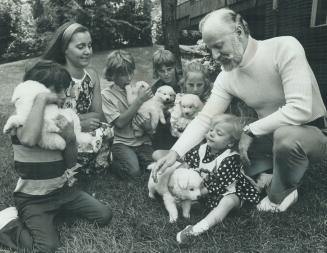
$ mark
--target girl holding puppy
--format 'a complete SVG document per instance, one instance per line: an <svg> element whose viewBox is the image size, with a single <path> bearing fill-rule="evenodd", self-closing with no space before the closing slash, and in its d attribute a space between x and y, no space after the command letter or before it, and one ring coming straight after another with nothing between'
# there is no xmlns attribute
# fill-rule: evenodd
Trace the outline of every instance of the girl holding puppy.
<svg viewBox="0 0 327 253"><path fill-rule="evenodd" d="M176 137L179 137L190 122L202 108L203 105L209 97L211 89L211 83L208 77L208 72L205 66L201 64L201 62L197 60L192 60L186 64L183 77L179 83L182 92L176 95L175 103L174 107L170 110L171 118L170 116L171 134ZM198 96L198 98L194 98L190 102L191 96L185 96L185 94L192 94ZM183 115L183 111L182 107L189 111L190 115Z"/></svg>
<svg viewBox="0 0 327 253"><path fill-rule="evenodd" d="M59 244L59 237L54 220L61 213L82 217L99 225L105 225L110 222L112 215L110 208L104 205L86 193L74 187L70 187L69 183L75 172L77 156L77 149L76 138L73 128L73 124L64 117L56 118L62 122L57 126L61 129L60 134L67 144L64 150L48 150L41 148L37 145L41 134L44 118L45 107L50 104L63 105L65 98L65 89L71 84L71 77L68 71L60 65L51 61L42 61L37 63L25 73L24 81L36 81L48 88L51 92L38 94L23 126L17 128L16 135L12 137L12 144L14 153L15 169L19 177L14 193L14 199L16 207L10 207L0 212L0 243L20 252L54 252Z"/></svg>
<svg viewBox="0 0 327 253"><path fill-rule="evenodd" d="M177 241L180 243L187 243L190 238L202 234L223 220L233 209L241 207L243 202L248 202L254 204L259 203L259 191L254 181L243 173L240 156L236 150L242 130L242 125L239 118L233 115L228 114L224 114L215 117L212 122L210 129L205 136L206 143L196 147L191 150L185 155L184 159L190 168L197 170L203 178L205 190L204 203L210 210L209 214L199 222L193 226L189 225L177 234Z"/></svg>

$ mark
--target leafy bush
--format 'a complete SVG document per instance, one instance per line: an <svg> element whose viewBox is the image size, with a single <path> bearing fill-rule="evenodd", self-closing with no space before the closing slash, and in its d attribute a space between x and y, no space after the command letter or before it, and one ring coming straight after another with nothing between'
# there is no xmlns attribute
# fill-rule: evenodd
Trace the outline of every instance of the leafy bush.
<svg viewBox="0 0 327 253"><path fill-rule="evenodd" d="M1 32L0 61L9 61L37 55L41 54L45 48L54 31L65 22L70 21L76 21L88 27L93 39L94 50L100 50L126 46L141 46L151 44L151 20L150 16L151 4L151 0L139 0L135 1L125 0L115 0L111 1L101 0L37 0L33 1L19 0L2 0L0 3L0 28Z"/></svg>
<svg viewBox="0 0 327 253"><path fill-rule="evenodd" d="M12 39L12 37L10 33L11 29L11 18L9 14L6 10L2 9L0 9L0 29L1 33L0 38L0 55L2 55L6 50L9 44Z"/></svg>

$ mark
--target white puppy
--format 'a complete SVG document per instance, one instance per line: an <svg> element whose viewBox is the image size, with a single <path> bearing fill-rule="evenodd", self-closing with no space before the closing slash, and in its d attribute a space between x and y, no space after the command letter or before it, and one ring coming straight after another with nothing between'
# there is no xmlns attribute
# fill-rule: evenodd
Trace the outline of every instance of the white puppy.
<svg viewBox="0 0 327 253"><path fill-rule="evenodd" d="M203 104L198 96L193 94L184 94L177 98L176 97L175 105L171 110L171 117L170 121L171 125L171 134L176 137L179 137L187 126L195 117L202 108Z"/></svg>
<svg viewBox="0 0 327 253"><path fill-rule="evenodd" d="M64 150L66 146L65 140L59 135L60 129L58 125L63 123L64 119L57 119L58 115L63 115L65 120L70 122L73 121L74 125L74 130L78 144L83 146L92 145L93 137L91 134L81 132L80 120L76 113L71 109L59 109L56 104L50 104L45 107L44 116L44 123L41 134L41 138L38 144L42 148L54 150ZM14 91L12 98L12 102L15 104L16 114L10 116L5 125L3 131L5 133L15 133L15 131L18 127L23 126L32 108L36 96L41 93L50 93L51 91L42 84L35 81L25 81L17 86Z"/></svg>
<svg viewBox="0 0 327 253"><path fill-rule="evenodd" d="M177 220L178 216L177 204L181 205L183 213L183 217L190 218L190 211L192 202L198 199L201 195L201 188L203 187L202 180L201 176L195 171L187 168L187 165L176 162L175 164L167 169L164 174L158 176L158 181L159 182L155 183L152 177L152 172L148 181L149 197L151 198L155 198L155 192L162 196L164 203L165 207L169 214L169 222L173 223ZM156 163L152 163L147 168L152 170Z"/></svg>
<svg viewBox="0 0 327 253"><path fill-rule="evenodd" d="M174 103L175 97L175 93L172 87L168 86L163 86L158 88L158 89L153 97L142 104L138 111L138 117L134 117L132 122L136 137L137 136L142 136L144 131L150 134L154 133L159 121L165 125L166 121L164 115L164 111L168 109L170 104ZM146 88L150 86L145 82L141 81L134 84L126 85L127 99L129 104L133 103L137 96L139 88ZM144 126L143 122L148 120L151 122L149 127Z"/></svg>

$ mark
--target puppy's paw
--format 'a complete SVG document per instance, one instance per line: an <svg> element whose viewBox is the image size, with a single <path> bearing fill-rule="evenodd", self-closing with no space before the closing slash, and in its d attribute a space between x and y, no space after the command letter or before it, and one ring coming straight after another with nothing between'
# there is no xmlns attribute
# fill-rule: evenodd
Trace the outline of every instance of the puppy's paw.
<svg viewBox="0 0 327 253"><path fill-rule="evenodd" d="M179 216L171 215L170 214L169 221L171 223L175 223L177 221L178 217Z"/></svg>
<svg viewBox="0 0 327 253"><path fill-rule="evenodd" d="M188 212L189 213L184 213L183 211L183 217L187 219L190 219L190 213Z"/></svg>
<svg viewBox="0 0 327 253"><path fill-rule="evenodd" d="M155 199L155 196L153 192L149 192L149 195L148 193L149 198L154 199Z"/></svg>

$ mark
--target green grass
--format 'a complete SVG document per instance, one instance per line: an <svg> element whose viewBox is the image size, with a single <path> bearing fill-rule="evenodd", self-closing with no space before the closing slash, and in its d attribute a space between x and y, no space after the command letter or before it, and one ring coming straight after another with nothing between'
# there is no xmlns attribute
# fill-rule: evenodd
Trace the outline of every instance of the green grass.
<svg viewBox="0 0 327 253"><path fill-rule="evenodd" d="M97 228L92 225L80 220L70 219L59 225L61 245L57 252L76 252L80 253L89 252L327 252L327 163L322 163L312 168L305 177L302 185L299 189L299 201L286 213L278 214L260 213L250 207L245 207L232 213L224 222L197 239L194 243L186 247L179 247L175 240L176 233L188 224L193 224L201 219L205 215L200 206L196 206L192 211L190 222L182 218L175 224L169 224L168 215L160 200L152 200L148 198L147 187L148 174L135 181L120 181L112 175L94 177L79 186L113 208L114 217L110 226L103 228ZM12 90L21 80L23 73L24 65L35 60L30 60L0 65L0 129L13 109L9 103ZM1 144L0 151L0 204L2 208L13 204L12 194L17 178L13 168L13 155L10 141L8 136L1 134L0 139ZM136 79L151 80L151 56L153 49L131 49L139 67L136 72ZM93 64L98 70L102 70L107 52L95 55Z"/></svg>

